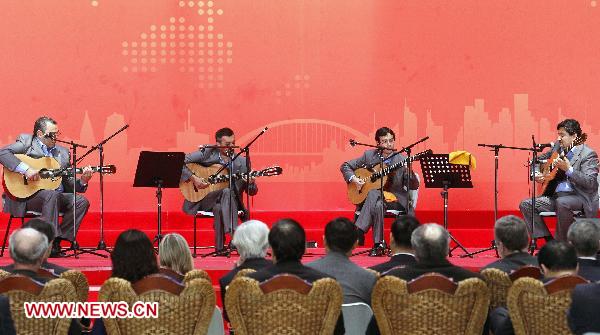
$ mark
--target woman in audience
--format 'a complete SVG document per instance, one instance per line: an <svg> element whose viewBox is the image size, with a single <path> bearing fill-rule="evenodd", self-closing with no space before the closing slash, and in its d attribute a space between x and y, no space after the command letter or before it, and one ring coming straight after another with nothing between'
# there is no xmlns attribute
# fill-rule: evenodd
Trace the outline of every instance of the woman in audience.
<svg viewBox="0 0 600 335"><path fill-rule="evenodd" d="M145 233L139 230L131 229L121 233L116 240L115 246L111 254L112 270L112 277L122 278L132 283L132 284L145 277L159 272L158 266L152 243ZM97 319L94 324L91 334L106 334L106 332L102 319Z"/></svg>
<svg viewBox="0 0 600 335"><path fill-rule="evenodd" d="M167 269L167 271L160 271L164 274L168 275L177 281L181 281L183 277L188 272L193 269L193 261L189 246L184 237L176 233L171 233L164 236L159 246L159 260L161 269ZM176 272L173 274L169 273L169 270Z"/></svg>

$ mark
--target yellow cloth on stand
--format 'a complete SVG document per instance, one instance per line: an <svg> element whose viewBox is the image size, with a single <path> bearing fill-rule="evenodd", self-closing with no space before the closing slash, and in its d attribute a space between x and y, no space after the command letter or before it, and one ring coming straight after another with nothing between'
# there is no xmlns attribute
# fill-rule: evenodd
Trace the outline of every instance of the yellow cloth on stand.
<svg viewBox="0 0 600 335"><path fill-rule="evenodd" d="M469 165L470 169L475 169L476 167L476 160L474 156L470 153L466 151L456 151L449 153L449 162L452 164Z"/></svg>

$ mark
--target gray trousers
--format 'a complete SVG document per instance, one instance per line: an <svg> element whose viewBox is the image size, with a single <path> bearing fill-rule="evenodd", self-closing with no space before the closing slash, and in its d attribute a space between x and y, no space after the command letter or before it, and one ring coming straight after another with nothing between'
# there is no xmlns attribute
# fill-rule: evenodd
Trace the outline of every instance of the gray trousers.
<svg viewBox="0 0 600 335"><path fill-rule="evenodd" d="M31 211L41 212L41 218L52 224L55 230L56 236L64 239L73 240L74 236L74 228L76 234L90 206L89 202L82 194L77 194L76 203L76 217L73 216L73 195L70 193L64 193L53 190L41 190L34 196L26 201L26 210ZM63 213L63 218L59 226L59 213Z"/></svg>
<svg viewBox="0 0 600 335"><path fill-rule="evenodd" d="M373 226L373 235L374 243L380 243L383 241L384 227L384 216L382 212L383 204L381 200L381 194L380 190L370 190L360 210L360 214L355 223L358 228L364 232L367 232ZM386 203L385 209L393 209L404 210L403 206L396 202Z"/></svg>
<svg viewBox="0 0 600 335"><path fill-rule="evenodd" d="M214 219L213 223L215 235L215 248L219 250L224 248L225 233L231 233L237 228L238 222L238 204L235 198L235 194L232 193L229 188L225 188L225 189L214 191L207 194L201 201L194 203L190 203L184 204L184 211L191 215L195 215L199 211L211 211L214 215Z"/></svg>
<svg viewBox="0 0 600 335"><path fill-rule="evenodd" d="M543 196L536 198L534 219L533 234L531 233L532 207L531 198L526 199L521 202L519 206L525 220L527 228L532 238L551 236L551 234L543 219L539 214L540 212L551 211L556 212L557 216L557 223L555 235L556 240L567 241L567 233L570 226L574 221L574 216L573 211L583 211L583 199L575 194L569 193L564 195L558 195L554 197Z"/></svg>

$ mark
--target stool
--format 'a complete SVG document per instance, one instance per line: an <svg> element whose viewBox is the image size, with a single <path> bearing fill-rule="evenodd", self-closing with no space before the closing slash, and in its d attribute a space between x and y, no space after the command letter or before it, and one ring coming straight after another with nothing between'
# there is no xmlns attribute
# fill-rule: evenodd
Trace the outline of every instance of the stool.
<svg viewBox="0 0 600 335"><path fill-rule="evenodd" d="M21 220L21 225L23 225L25 219L38 218L41 216L41 212L31 211L26 211L26 212L24 216L16 216L10 215L6 228L2 245L0 253L0 257L3 257L4 252L10 228L13 218L16 218Z"/></svg>
<svg viewBox="0 0 600 335"><path fill-rule="evenodd" d="M195 259L197 256L197 248L204 249L216 248L214 247L216 246L205 246L197 247L197 241L196 237L197 233L197 219L209 218L214 219L214 213L210 211L197 211L194 217L193 226L194 224L193 241L193 253L192 255ZM238 218L244 214L244 212L242 211L238 211Z"/></svg>

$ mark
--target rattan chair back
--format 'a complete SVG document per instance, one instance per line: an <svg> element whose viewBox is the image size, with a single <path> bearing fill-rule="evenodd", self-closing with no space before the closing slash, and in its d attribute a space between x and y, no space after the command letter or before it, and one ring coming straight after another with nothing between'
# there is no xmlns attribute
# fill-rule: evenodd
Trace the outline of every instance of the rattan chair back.
<svg viewBox="0 0 600 335"><path fill-rule="evenodd" d="M442 275L436 274L426 274L408 283L403 280L393 276L385 276L378 280L373 290L372 297L372 306L380 330L382 335L401 334L475 334L480 335L487 315L490 296L486 283L477 278L465 279L457 284Z"/></svg>
<svg viewBox="0 0 600 335"><path fill-rule="evenodd" d="M490 268L482 270L480 273L487 284L491 294L490 307L490 311L501 306L506 306L508 291L514 281L519 278L526 277L530 277L536 279L541 279L541 272L539 268L531 266L525 266L514 271L510 274L495 268Z"/></svg>
<svg viewBox="0 0 600 335"><path fill-rule="evenodd" d="M107 318L103 319L108 335L117 334L121 335L134 334L206 334L215 306L215 294L211 283L204 279L193 279L183 285L168 277L161 274L146 276L134 284L120 278L110 278L102 286L99 293L99 301L115 302L122 301L127 302L130 307L137 301L146 302L158 302L158 318Z"/></svg>
<svg viewBox="0 0 600 335"><path fill-rule="evenodd" d="M0 294L5 294L9 297L10 303L10 312L17 334L66 334L69 328L71 322L71 318L27 318L24 306L24 302L75 302L77 299L75 288L72 283L65 279L58 278L51 280L44 284L35 281L29 277L18 275L10 275L0 281Z"/></svg>
<svg viewBox="0 0 600 335"><path fill-rule="evenodd" d="M276 276L261 284L256 280L242 276L235 278L229 286L225 301L228 316L236 334L244 335L251 334L332 334L340 314L343 297L341 287L334 279L328 278L316 280L312 285L295 276L288 274Z"/></svg>
<svg viewBox="0 0 600 335"><path fill-rule="evenodd" d="M535 334L571 334L566 319L566 313L571 303L571 292L575 285L588 282L584 279L577 276L565 276L553 280L545 284L538 280L531 278L521 278L515 281L508 293L507 303L514 330L516 335Z"/></svg>

